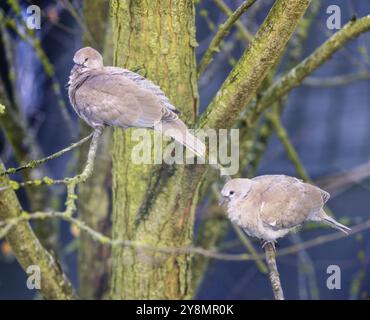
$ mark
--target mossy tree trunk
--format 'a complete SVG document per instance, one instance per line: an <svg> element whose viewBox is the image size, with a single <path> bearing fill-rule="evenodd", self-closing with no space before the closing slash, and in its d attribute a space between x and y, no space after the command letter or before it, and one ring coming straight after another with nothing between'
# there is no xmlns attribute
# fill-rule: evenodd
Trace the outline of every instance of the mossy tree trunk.
<svg viewBox="0 0 370 320"><path fill-rule="evenodd" d="M194 50L196 45L195 34L195 15L193 1L186 0L174 1L124 1L112 0L111 4L114 42L114 65L140 71L143 75L160 85L172 102L182 113L182 118L190 125L194 122L197 103L196 66ZM159 246L187 246L192 244L193 222L199 184L199 178L192 179L199 174L199 166L173 166L169 167L145 165L136 165L131 162L131 150L134 144L130 138L131 132L118 129L114 130L113 152L113 238L128 239ZM171 256L157 253L141 252L129 248L115 247L113 251L111 291L111 297L115 299L181 299L191 297L190 282L190 267L191 257L187 255Z"/></svg>

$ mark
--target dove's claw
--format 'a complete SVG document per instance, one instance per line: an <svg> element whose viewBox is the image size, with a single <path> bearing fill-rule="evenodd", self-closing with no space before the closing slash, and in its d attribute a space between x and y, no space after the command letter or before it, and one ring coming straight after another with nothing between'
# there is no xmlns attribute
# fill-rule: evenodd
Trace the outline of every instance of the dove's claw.
<svg viewBox="0 0 370 320"><path fill-rule="evenodd" d="M276 240L272 241L268 241L268 240L261 239L262 249L264 249L267 244L271 244L274 250L275 252L276 250L277 242Z"/></svg>

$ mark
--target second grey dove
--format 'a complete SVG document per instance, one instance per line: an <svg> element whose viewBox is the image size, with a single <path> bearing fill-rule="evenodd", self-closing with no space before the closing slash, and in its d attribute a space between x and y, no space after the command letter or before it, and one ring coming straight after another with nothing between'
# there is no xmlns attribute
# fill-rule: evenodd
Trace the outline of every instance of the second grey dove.
<svg viewBox="0 0 370 320"><path fill-rule="evenodd" d="M223 202L227 202L227 213L231 221L239 226L250 236L256 237L269 242L273 242L278 238L282 237L299 226L308 221L315 221L322 222L332 227L347 233L350 229L326 214L323 208L330 196L327 192L315 186L293 177L282 175L264 175L249 179L233 179L227 182L221 191Z"/></svg>

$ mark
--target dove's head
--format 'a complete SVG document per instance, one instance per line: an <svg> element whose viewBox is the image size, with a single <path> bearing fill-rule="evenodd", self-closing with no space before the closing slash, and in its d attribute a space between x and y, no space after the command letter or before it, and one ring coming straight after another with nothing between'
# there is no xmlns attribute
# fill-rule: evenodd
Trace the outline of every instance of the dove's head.
<svg viewBox="0 0 370 320"><path fill-rule="evenodd" d="M252 185L252 181L249 179L232 179L227 182L224 186L221 191L222 200L220 201L220 205L222 205L226 202L231 202L236 201L240 199L245 198L248 194L250 190Z"/></svg>
<svg viewBox="0 0 370 320"><path fill-rule="evenodd" d="M75 54L73 60L75 64L76 65L81 68L95 69L99 69L103 67L103 59L100 53L94 49L90 47L85 47L83 48L78 50Z"/></svg>

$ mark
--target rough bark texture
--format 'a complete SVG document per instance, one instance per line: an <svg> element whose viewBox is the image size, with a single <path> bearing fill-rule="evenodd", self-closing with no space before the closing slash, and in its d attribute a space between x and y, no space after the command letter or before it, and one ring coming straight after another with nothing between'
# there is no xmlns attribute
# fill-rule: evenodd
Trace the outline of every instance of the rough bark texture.
<svg viewBox="0 0 370 320"><path fill-rule="evenodd" d="M121 1L115 0L111 2L113 30L115 44L114 65L136 70L159 85L176 107L182 111L182 118L190 125L195 117L197 102L196 70L194 49L196 45L195 34L194 7L192 1ZM113 152L113 238L121 238L135 240L143 243L161 246L189 246L192 241L194 210L198 200L196 195L199 185L199 170L204 170L199 166L175 166L169 167L142 165L134 165L131 161L131 149L134 144L130 138L131 132L117 129L114 131ZM115 299L181 299L191 297L190 282L190 255L171 256L157 253L141 252L129 248L115 247L113 251L113 262L111 288L111 297Z"/></svg>
<svg viewBox="0 0 370 320"><path fill-rule="evenodd" d="M72 299L73 295L72 288L69 282L65 277L60 267L52 256L44 248L32 230L28 222L24 221L15 225L8 233L6 238L12 248L14 254L25 272L30 265L36 265L40 268L41 274L41 294L47 299ZM0 201L0 221L8 220L19 217L22 213L22 209L15 193L12 189L7 189L1 192ZM8 178L5 176L0 176L0 187L8 186ZM0 160L0 172L5 169Z"/></svg>

